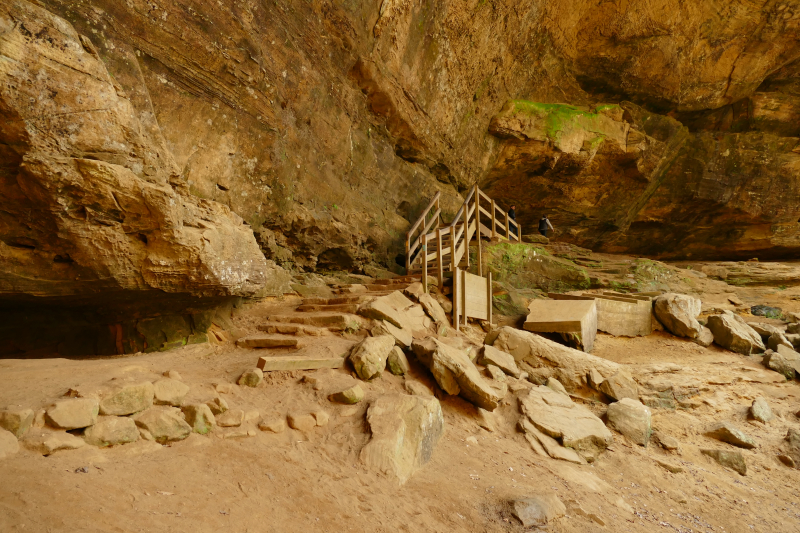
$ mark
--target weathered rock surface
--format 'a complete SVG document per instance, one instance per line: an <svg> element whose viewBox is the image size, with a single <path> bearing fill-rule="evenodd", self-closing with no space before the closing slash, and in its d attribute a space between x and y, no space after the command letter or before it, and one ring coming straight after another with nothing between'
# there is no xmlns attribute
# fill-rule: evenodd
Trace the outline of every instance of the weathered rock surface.
<svg viewBox="0 0 800 533"><path fill-rule="evenodd" d="M681 294L667 293L657 297L654 303L654 314L667 330L677 336L695 339L701 336L702 327L696 319L701 311L701 300Z"/></svg>
<svg viewBox="0 0 800 533"><path fill-rule="evenodd" d="M573 349L569 348L530 332L523 331L508 327L502 327L491 345L496 348L512 355L517 363L523 361L535 369L542 369L552 373L565 387L569 392L587 391L591 388L587 376L594 371L599 378L606 379L620 372L620 366L610 361Z"/></svg>
<svg viewBox="0 0 800 533"><path fill-rule="evenodd" d="M46 414L47 422L55 428L66 429L77 429L87 427L93 425L97 420L99 409L98 400L85 398L77 398L56 401L52 406L47 408Z"/></svg>
<svg viewBox="0 0 800 533"><path fill-rule="evenodd" d="M19 451L19 443L16 436L12 433L4 429L0 428L0 460L15 454Z"/></svg>
<svg viewBox="0 0 800 533"><path fill-rule="evenodd" d="M30 427L34 419L34 411L31 409L9 408L4 410L0 411L0 428L4 429L12 433L17 438L21 438Z"/></svg>
<svg viewBox="0 0 800 533"><path fill-rule="evenodd" d="M701 449L701 453L710 457L724 467L732 469L741 475L746 475L747 469L745 459L741 452L736 451L713 449Z"/></svg>
<svg viewBox="0 0 800 533"><path fill-rule="evenodd" d="M627 398L638 402L639 396L638 386L628 372L621 370L601 381L599 384L592 382L596 389L617 401L620 401Z"/></svg>
<svg viewBox="0 0 800 533"><path fill-rule="evenodd" d="M139 439L139 431L136 424L133 419L125 417L101 416L94 425L87 428L84 433L84 437L87 443L99 447L104 447L134 442Z"/></svg>
<svg viewBox="0 0 800 533"><path fill-rule="evenodd" d="M395 337L388 335L383 335L378 337L368 337L352 348L349 359L360 379L369 380L379 377L386 367L386 362L389 355L395 345Z"/></svg>
<svg viewBox="0 0 800 533"><path fill-rule="evenodd" d="M154 396L154 385L150 382L143 382L136 384L123 386L111 394L103 398L100 402L100 414L107 415L121 416L133 414L144 410L148 408L153 404Z"/></svg>
<svg viewBox="0 0 800 533"><path fill-rule="evenodd" d="M382 473L395 476L402 485L411 477L416 470L423 466L430 460L436 445L444 431L444 420L439 401L432 397L412 396L400 394L390 394L379 397L367 410L367 420L372 436L371 440L361 451L361 460L369 467Z"/></svg>
<svg viewBox="0 0 800 533"><path fill-rule="evenodd" d="M649 441L652 432L651 419L651 410L638 401L629 398L625 398L610 405L607 411L607 415L610 427L629 438L632 442L646 447Z"/></svg>
<svg viewBox="0 0 800 533"><path fill-rule="evenodd" d="M148 409L140 413L134 417L135 422L138 427L148 431L154 440L162 444L172 441L182 440L189 436L192 431L192 427L187 423L179 409L173 407L157 406Z"/></svg>
<svg viewBox="0 0 800 533"><path fill-rule="evenodd" d="M492 412L507 392L503 387L496 387L490 382L482 377L477 368L463 351L450 346L434 338L428 338L421 342L415 341L412 348L419 361L429 369L439 385L447 394L458 395L477 406Z"/></svg>
<svg viewBox="0 0 800 533"><path fill-rule="evenodd" d="M708 317L707 325L714 335L714 340L718 345L735 352L747 355L751 353L759 353L764 351L765 347L760 335L752 328L740 317L732 313L726 313L719 315L712 315Z"/></svg>
<svg viewBox="0 0 800 533"><path fill-rule="evenodd" d="M181 381L169 378L157 380L153 383L154 403L162 405L168 405L180 407L184 398L189 391L190 387Z"/></svg>
<svg viewBox="0 0 800 533"><path fill-rule="evenodd" d="M526 499L516 500L512 502L512 512L519 520L525 528L545 526L550 522L564 516L567 510L564 504L555 493L547 492Z"/></svg>
<svg viewBox="0 0 800 533"><path fill-rule="evenodd" d="M781 345L779 345L777 352L767 351L763 358L763 364L769 368L783 375L789 380L794 379L797 374L800 374L800 353Z"/></svg>
<svg viewBox="0 0 800 533"><path fill-rule="evenodd" d="M56 349L83 355L126 353L159 349L171 341L192 342L204 336L209 324L191 323L191 315L182 310L189 301L206 310L234 296L249 296L264 288L270 273L279 270L267 263L250 228L226 206L191 194L179 167L165 143L152 110L150 97L136 68L123 67L125 57L135 57L127 45L104 59L122 70L112 77L91 40L45 9L21 0L12 0L0 8L0 19L15 20L0 42L8 66L3 77L16 82L1 85L2 118L13 126L0 133L0 143L7 146L0 175L4 189L0 279L0 298L86 306L93 323L89 328L64 313L64 324L51 323L37 339L27 329L19 332L2 349L22 351L38 346L63 343ZM183 321L187 332L167 339L151 327L155 322L173 332L170 322ZM80 343L67 328L80 325L92 341ZM132 307L145 317L160 313L168 317L131 320ZM102 304L102 311L90 309Z"/></svg>
<svg viewBox="0 0 800 533"><path fill-rule="evenodd" d="M239 409L231 409L216 417L216 424L221 427L236 427L241 426L244 421L245 414L243 410Z"/></svg>
<svg viewBox="0 0 800 533"><path fill-rule="evenodd" d="M398 328L391 323L384 320L382 320L372 329L373 336L390 335L394 337L397 345L401 348L405 349L410 347L413 340L412 333L402 328Z"/></svg>
<svg viewBox="0 0 800 533"><path fill-rule="evenodd" d="M773 332L768 338L766 343L766 347L773 350L777 351L779 345L793 350L794 348L793 344L790 342L782 332Z"/></svg>
<svg viewBox="0 0 800 533"><path fill-rule="evenodd" d="M192 404L181 407L186 421L191 427L194 432L201 434L207 434L213 427L216 423L215 417L208 405L204 404Z"/></svg>
<svg viewBox="0 0 800 533"><path fill-rule="evenodd" d="M790 428L787 433L785 440L784 447L788 456L792 459L795 467L800 467L800 431L793 428Z"/></svg>
<svg viewBox="0 0 800 533"><path fill-rule="evenodd" d="M520 404L523 415L540 431L557 440L565 447L573 449L588 462L593 462L613 441L613 436L600 419L587 409L573 402L570 398L543 386L538 386L531 389L527 395L520 397Z"/></svg>

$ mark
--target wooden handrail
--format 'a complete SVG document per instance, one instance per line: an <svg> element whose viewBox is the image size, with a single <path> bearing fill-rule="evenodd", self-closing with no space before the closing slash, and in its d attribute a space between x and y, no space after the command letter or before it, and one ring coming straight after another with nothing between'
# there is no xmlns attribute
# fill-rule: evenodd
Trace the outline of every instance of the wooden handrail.
<svg viewBox="0 0 800 533"><path fill-rule="evenodd" d="M433 198L417 220L407 232L409 236L415 231L425 218L434 205L440 198L441 192L437 192Z"/></svg>

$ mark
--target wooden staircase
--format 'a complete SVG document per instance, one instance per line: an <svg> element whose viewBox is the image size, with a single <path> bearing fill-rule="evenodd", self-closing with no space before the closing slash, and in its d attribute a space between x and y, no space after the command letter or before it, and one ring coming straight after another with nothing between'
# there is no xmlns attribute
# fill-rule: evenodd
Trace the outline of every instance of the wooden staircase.
<svg viewBox="0 0 800 533"><path fill-rule="evenodd" d="M477 243L478 259L478 273L482 276L482 252L481 239L476 235L487 238L505 240L511 242L521 242L521 226L514 220L489 197L478 188L476 183L470 191L461 207L449 224L443 223L440 206L440 193L437 193L408 232L406 240L406 267L408 275L420 275L427 291L427 277L429 272L435 272L441 287L445 271L453 271L456 267L469 268L469 244L474 239ZM498 211L502 214L498 218Z"/></svg>

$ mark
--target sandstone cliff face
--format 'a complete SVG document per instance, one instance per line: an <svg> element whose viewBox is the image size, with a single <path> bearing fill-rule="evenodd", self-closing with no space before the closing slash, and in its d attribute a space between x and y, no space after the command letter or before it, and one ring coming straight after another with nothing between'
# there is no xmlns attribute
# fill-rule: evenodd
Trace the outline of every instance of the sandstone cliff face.
<svg viewBox="0 0 800 533"><path fill-rule="evenodd" d="M4 262L0 279L5 295L89 298L104 291L152 291L211 298L253 294L271 275L248 235L251 228L265 257L282 265L307 269L341 268L358 271L375 262L389 266L402 247L406 230L432 195L441 190L446 220L461 204L460 193L477 181L505 206L513 201L527 229L545 211L550 211L563 239L594 248L667 257L787 256L800 250L797 234L795 136L799 135L800 10L790 3L759 0L691 3L669 0L642 3L579 1L387 0L360 2L190 2L89 0L10 1L1 11L3 196L0 205ZM542 130L508 102L563 104L576 108Z"/></svg>

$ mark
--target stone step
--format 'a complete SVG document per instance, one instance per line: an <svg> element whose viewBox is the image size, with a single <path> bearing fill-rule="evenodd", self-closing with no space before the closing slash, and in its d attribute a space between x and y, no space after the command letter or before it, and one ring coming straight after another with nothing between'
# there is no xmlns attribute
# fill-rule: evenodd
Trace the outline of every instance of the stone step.
<svg viewBox="0 0 800 533"><path fill-rule="evenodd" d="M401 290L406 288L412 283L398 283L389 285L387 284L371 284L366 286L369 291L388 291Z"/></svg>
<svg viewBox="0 0 800 533"><path fill-rule="evenodd" d="M385 286L380 286L384 288L376 291L375 290L364 292L359 293L360 295L371 298L377 296L381 295L390 294L394 290L385 290ZM342 291L347 291L347 289L341 289L336 291L335 290L336 294L350 294Z"/></svg>
<svg viewBox="0 0 800 533"><path fill-rule="evenodd" d="M326 328L312 326L308 325L287 323L264 323L257 326L257 330L271 334L284 334L302 336L319 336L330 335L331 331Z"/></svg>
<svg viewBox="0 0 800 533"><path fill-rule="evenodd" d="M299 324L326 328L333 331L341 331L354 324L362 324L358 316L345 313L321 313L317 314L307 313L292 315L275 315L268 317L269 322Z"/></svg>
<svg viewBox="0 0 800 533"><path fill-rule="evenodd" d="M258 368L264 371L293 370L308 370L326 368L341 368L344 364L345 358L336 356L330 357L294 356L268 356L260 357L257 364Z"/></svg>
<svg viewBox="0 0 800 533"><path fill-rule="evenodd" d="M359 304L355 303L344 303L342 304L319 305L309 304L305 304L298 306L297 311L304 312L339 312L356 314Z"/></svg>
<svg viewBox="0 0 800 533"><path fill-rule="evenodd" d="M297 348L299 342L296 337L281 335L255 334L241 338L236 342L237 346L245 348Z"/></svg>

